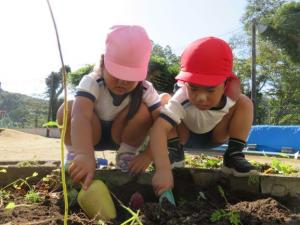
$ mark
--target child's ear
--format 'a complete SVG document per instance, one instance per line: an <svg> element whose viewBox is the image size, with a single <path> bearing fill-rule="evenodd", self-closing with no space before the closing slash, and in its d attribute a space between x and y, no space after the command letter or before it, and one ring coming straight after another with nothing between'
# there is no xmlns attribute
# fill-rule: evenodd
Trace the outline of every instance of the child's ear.
<svg viewBox="0 0 300 225"><path fill-rule="evenodd" d="M236 101L239 97L241 95L240 80L237 78L228 78L225 83L225 87L224 94L230 98L234 101Z"/></svg>

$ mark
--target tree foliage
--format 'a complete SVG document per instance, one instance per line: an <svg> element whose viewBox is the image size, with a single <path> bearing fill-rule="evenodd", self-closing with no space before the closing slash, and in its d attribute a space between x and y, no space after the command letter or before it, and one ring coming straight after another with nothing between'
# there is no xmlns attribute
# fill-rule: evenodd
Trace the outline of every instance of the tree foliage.
<svg viewBox="0 0 300 225"><path fill-rule="evenodd" d="M300 68L293 55L298 54L295 46L293 40L285 38L286 34L288 37L288 29L295 29L299 36L299 26L296 27L299 22L291 23L289 27L283 27L283 24L290 20L289 15L296 13L295 9L299 4L294 2L262 0L260 1L250 0L243 18L245 29L249 31L250 27L248 27L253 17L260 23L268 24L268 28L266 32L258 36L257 43L256 65L257 75L256 85L257 87L257 114L259 123L278 124L300 124L300 118L299 116L300 112L299 100L300 96ZM232 38L232 44L235 53L235 71L242 81L243 87L246 94L250 95L251 81L251 36L249 32L242 37L238 38ZM277 28L278 33L271 37L272 28L274 32ZM284 45L281 44L280 38L285 41ZM293 46L289 53L288 46Z"/></svg>
<svg viewBox="0 0 300 225"><path fill-rule="evenodd" d="M83 67L82 67L75 71L69 73L68 76L69 81L73 88L75 88L79 83L83 76L88 74L92 72L94 67L94 65L92 64L88 64Z"/></svg>
<svg viewBox="0 0 300 225"><path fill-rule="evenodd" d="M177 57L173 52L169 45L164 48L158 44L154 44L153 50L148 69L148 79L152 82L154 86L158 91L171 93L173 90L174 85L176 81L175 80L175 76L178 74L179 70L179 57Z"/></svg>
<svg viewBox="0 0 300 225"><path fill-rule="evenodd" d="M273 42L277 46L285 51L290 57L296 63L300 64L300 2L291 2L284 4L277 9L274 14L267 16L269 17L262 18L262 23L267 24L268 28L263 34L262 32L262 37Z"/></svg>
<svg viewBox="0 0 300 225"><path fill-rule="evenodd" d="M62 79L62 68L58 71L60 72L52 72L49 74L45 80L46 85L47 87L46 92L46 96L49 97L49 104L48 117L48 121L55 121L56 119L56 113L59 107L62 102L62 100L59 100L59 97L63 90ZM71 72L71 68L69 66L65 66L66 73L67 73Z"/></svg>
<svg viewBox="0 0 300 225"><path fill-rule="evenodd" d="M149 64L148 69L147 79L151 81L157 90L163 92L172 92L175 81L175 77L179 71L179 57L174 54L170 46L163 47L158 44L153 44L152 54L150 60ZM95 65L89 64L73 72L69 73L68 77L71 84L73 88L77 86L84 75L89 74L93 69Z"/></svg>
<svg viewBox="0 0 300 225"><path fill-rule="evenodd" d="M242 17L241 19L245 26L245 30L249 32L250 32L253 19L254 19L258 22L261 22L261 19L267 17L271 15L282 5L287 1L285 0L248 0L248 4L247 4L245 12Z"/></svg>

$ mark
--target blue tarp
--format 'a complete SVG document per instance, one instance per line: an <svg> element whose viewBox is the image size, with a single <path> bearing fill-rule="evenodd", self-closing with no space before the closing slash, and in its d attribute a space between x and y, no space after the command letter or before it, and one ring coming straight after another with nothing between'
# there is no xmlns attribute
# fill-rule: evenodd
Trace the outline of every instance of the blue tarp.
<svg viewBox="0 0 300 225"><path fill-rule="evenodd" d="M293 148L294 153L300 150L300 126L281 126L259 125L255 125L257 126L252 126L247 143L248 144L257 144L256 150L260 151L273 152L280 152L283 147L289 147Z"/></svg>

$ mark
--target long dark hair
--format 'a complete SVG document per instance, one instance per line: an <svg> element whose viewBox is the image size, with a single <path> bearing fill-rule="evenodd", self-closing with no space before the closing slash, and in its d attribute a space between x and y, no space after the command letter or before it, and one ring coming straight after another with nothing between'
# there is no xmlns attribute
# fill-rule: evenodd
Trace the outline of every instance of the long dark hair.
<svg viewBox="0 0 300 225"><path fill-rule="evenodd" d="M131 98L128 108L128 112L126 117L127 123L130 119L134 118L133 117L137 112L140 107L142 102L143 90L143 86L142 81L140 81L135 88L130 94Z"/></svg>

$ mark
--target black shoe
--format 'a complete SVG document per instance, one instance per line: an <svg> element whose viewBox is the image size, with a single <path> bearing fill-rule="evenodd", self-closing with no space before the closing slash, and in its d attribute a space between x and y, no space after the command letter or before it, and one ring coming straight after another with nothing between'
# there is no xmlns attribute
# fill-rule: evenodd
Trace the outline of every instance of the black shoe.
<svg viewBox="0 0 300 225"><path fill-rule="evenodd" d="M258 175L258 173L254 166L253 166L245 159L245 155L241 152L233 152L229 153L225 153L224 155L223 162L223 166L222 171L227 174L232 174L237 177L243 177L255 175Z"/></svg>
<svg viewBox="0 0 300 225"><path fill-rule="evenodd" d="M171 163L172 168L184 167L184 153L183 146L179 143L179 139L177 137L176 139L172 139L168 140L168 147L169 155L169 159Z"/></svg>

